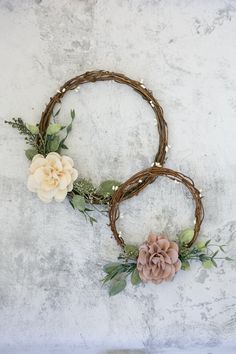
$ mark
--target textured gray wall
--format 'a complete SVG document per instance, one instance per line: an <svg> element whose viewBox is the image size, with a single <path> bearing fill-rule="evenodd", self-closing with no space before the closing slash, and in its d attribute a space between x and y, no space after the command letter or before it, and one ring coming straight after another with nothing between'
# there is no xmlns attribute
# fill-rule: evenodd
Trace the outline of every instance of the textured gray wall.
<svg viewBox="0 0 236 354"><path fill-rule="evenodd" d="M97 214L98 223L93 228L83 220L83 216L73 211L68 203L44 205L26 189L27 161L24 155L24 140L3 123L4 119L19 115L29 122L37 122L48 99L64 81L87 70L102 68L122 72L135 79L144 79L145 84L151 88L163 107L169 127L171 148L166 165L189 174L203 191L206 215L201 237L228 244L228 255L235 257L236 217L235 99L236 93L236 1L174 0L161 1L149 0L125 1L93 0L41 0L0 0L0 134L1 138L0 173L1 222L0 257L0 353L35 354L61 353L123 353L236 353L236 288L235 263L219 262L218 268L207 271L195 263L190 272L180 272L173 282L158 286L150 285L136 289L129 286L123 294L110 299L105 288L101 288L102 264L115 259L119 251L106 224L108 219ZM149 106L129 88L112 83L85 84L79 93L70 93L63 102L61 120L68 121L69 108L75 108L77 120L69 140L69 155L75 159L80 175L90 177L96 183L105 178L125 179L133 173L151 164L158 142L153 113ZM124 217L118 225L128 241L142 242L150 230L167 232L174 238L176 232L193 224L193 205L182 187L160 179L134 199L126 202L121 206Z"/></svg>

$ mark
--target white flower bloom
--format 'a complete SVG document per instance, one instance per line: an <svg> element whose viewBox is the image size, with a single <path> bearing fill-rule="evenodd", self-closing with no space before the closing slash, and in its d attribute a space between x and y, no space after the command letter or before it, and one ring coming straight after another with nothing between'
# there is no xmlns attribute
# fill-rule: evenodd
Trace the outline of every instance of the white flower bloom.
<svg viewBox="0 0 236 354"><path fill-rule="evenodd" d="M78 171L74 168L73 169L74 164L73 160L67 156L62 156L55 152L51 152L45 157L39 154L35 155L30 166L29 171L29 175L27 185L28 189L32 192L37 193L38 197L44 202L47 203L51 202L54 197L57 202L61 202L65 199L68 192L72 191L73 187L73 182L77 179L78 175Z"/></svg>

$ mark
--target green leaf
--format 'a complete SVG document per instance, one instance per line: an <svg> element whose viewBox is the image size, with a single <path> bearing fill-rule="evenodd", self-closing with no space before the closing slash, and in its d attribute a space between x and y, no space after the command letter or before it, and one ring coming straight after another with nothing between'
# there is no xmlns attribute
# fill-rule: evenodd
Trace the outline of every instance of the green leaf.
<svg viewBox="0 0 236 354"><path fill-rule="evenodd" d="M47 134L50 135L54 135L58 133L61 129L61 125L60 124L56 124L56 123L54 124L50 124L47 129Z"/></svg>
<svg viewBox="0 0 236 354"><path fill-rule="evenodd" d="M98 189L98 193L104 197L106 197L112 195L117 187L119 187L121 183L117 181L113 180L108 180L101 183Z"/></svg>
<svg viewBox="0 0 236 354"><path fill-rule="evenodd" d="M126 286L126 280L122 277L117 277L119 278L114 277L111 281L109 288L109 295L112 296L113 296L121 292Z"/></svg>
<svg viewBox="0 0 236 354"><path fill-rule="evenodd" d="M39 128L35 125L27 124L27 127L32 134L37 135L39 132Z"/></svg>
<svg viewBox="0 0 236 354"><path fill-rule="evenodd" d="M47 148L48 146L48 151L50 152L54 152L58 151L60 144L60 137L58 136L54 136L52 140L48 141Z"/></svg>
<svg viewBox="0 0 236 354"><path fill-rule="evenodd" d="M71 110L71 117L73 121L75 117L75 110L73 110L75 109Z"/></svg>
<svg viewBox="0 0 236 354"><path fill-rule="evenodd" d="M233 261L235 260L229 257L225 257L225 260L229 261Z"/></svg>
<svg viewBox="0 0 236 354"><path fill-rule="evenodd" d="M205 242L204 241L200 241L196 243L196 248L199 250L203 250L205 247Z"/></svg>
<svg viewBox="0 0 236 354"><path fill-rule="evenodd" d="M181 269L186 271L190 270L190 265L189 261L185 260L186 261L182 261L181 265Z"/></svg>
<svg viewBox="0 0 236 354"><path fill-rule="evenodd" d="M126 244L124 247L124 252L128 255L132 256L137 257L139 253L139 251L138 247L134 245Z"/></svg>
<svg viewBox="0 0 236 354"><path fill-rule="evenodd" d="M194 235L194 230L192 229L187 229L183 230L180 234L179 237L180 242L185 244L189 243L192 239Z"/></svg>
<svg viewBox="0 0 236 354"><path fill-rule="evenodd" d="M94 221L96 224L97 222L97 220L93 217L89 216L89 220L91 225L93 226Z"/></svg>
<svg viewBox="0 0 236 354"><path fill-rule="evenodd" d="M205 247L206 247L210 244L211 240L209 240L205 243Z"/></svg>
<svg viewBox="0 0 236 354"><path fill-rule="evenodd" d="M217 264L213 258L211 260L214 266L217 267Z"/></svg>
<svg viewBox="0 0 236 354"><path fill-rule="evenodd" d="M213 267L214 265L212 261L213 260L207 259L209 260L204 260L202 263L202 264L205 269L209 269Z"/></svg>
<svg viewBox="0 0 236 354"><path fill-rule="evenodd" d="M220 251L218 250L215 252L214 253L211 258L213 259L218 253Z"/></svg>
<svg viewBox="0 0 236 354"><path fill-rule="evenodd" d="M68 135L72 129L73 119L74 121L75 115L75 111L73 110L71 110L71 119L72 117L71 123L67 126L66 131L66 136L62 139L60 143L60 147L64 144L68 136Z"/></svg>
<svg viewBox="0 0 236 354"><path fill-rule="evenodd" d="M63 145L62 143L60 147L63 149L68 149L68 148L63 142Z"/></svg>
<svg viewBox="0 0 236 354"><path fill-rule="evenodd" d="M116 262L111 262L103 266L103 271L108 274L113 273L116 269L116 268L120 266L120 263Z"/></svg>
<svg viewBox="0 0 236 354"><path fill-rule="evenodd" d="M131 276L131 281L132 285L137 285L141 283L142 281L139 275L138 269L136 268L135 268L132 273Z"/></svg>
<svg viewBox="0 0 236 354"><path fill-rule="evenodd" d="M56 113L53 113L53 117L56 117L60 112L61 108L59 108Z"/></svg>
<svg viewBox="0 0 236 354"><path fill-rule="evenodd" d="M38 152L36 149L32 148L33 149L27 149L25 152L26 157L30 160L32 160L35 155L39 153Z"/></svg>
<svg viewBox="0 0 236 354"><path fill-rule="evenodd" d="M224 247L224 245L220 245L222 246L219 246L220 250L224 253L225 253L225 251L223 247Z"/></svg>
<svg viewBox="0 0 236 354"><path fill-rule="evenodd" d="M84 197L78 195L74 195L71 201L71 202L74 208L80 210L78 211L84 212L86 207L86 203Z"/></svg>

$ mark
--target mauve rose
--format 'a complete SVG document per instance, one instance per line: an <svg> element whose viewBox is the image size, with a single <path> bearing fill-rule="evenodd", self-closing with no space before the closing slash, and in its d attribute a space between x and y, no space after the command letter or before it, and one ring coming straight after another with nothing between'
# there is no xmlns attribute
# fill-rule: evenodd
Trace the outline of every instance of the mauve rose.
<svg viewBox="0 0 236 354"><path fill-rule="evenodd" d="M172 279L177 271L181 268L181 262L178 257L178 253L179 249L177 243L173 241L168 240L167 236L160 235L150 234L147 241L142 244L139 248L139 255L137 261L137 268L139 272L140 277L144 282L151 281L157 284L161 283L163 280L167 281Z"/></svg>

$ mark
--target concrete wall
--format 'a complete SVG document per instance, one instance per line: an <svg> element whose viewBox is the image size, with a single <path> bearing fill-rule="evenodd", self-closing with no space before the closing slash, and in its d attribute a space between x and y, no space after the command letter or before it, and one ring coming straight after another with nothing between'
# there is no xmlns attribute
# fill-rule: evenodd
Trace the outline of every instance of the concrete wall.
<svg viewBox="0 0 236 354"><path fill-rule="evenodd" d="M207 271L194 263L190 272L180 272L173 282L157 286L152 284L134 289L130 284L123 294L109 299L106 288L101 288L102 266L105 262L115 260L119 251L107 226L107 218L96 213L98 223L92 228L79 213L74 212L67 201L57 204L43 205L26 187L28 163L24 155L25 144L22 137L3 123L6 118L21 116L28 122L38 122L42 111L50 97L65 80L91 69L106 69L121 72L137 80L143 79L162 105L169 128L170 151L166 165L190 175L203 191L206 216L200 238L227 244L227 256L235 257L236 241L236 177L235 137L236 91L236 1L171 0L116 0L56 0L0 0L0 168L1 229L0 246L0 354L97 353L131 354L150 353L236 353L236 289L235 262L218 262L218 268ZM69 121L69 110L74 107L77 116L72 134L68 140L69 154L75 161L81 176L89 177L96 183L109 178L124 180L133 173L151 165L158 143L158 137L151 108L132 89L113 83L84 84L79 93L70 93L63 101L61 121ZM193 205L184 188L160 178L139 196L122 204L123 219L119 223L125 239L134 242L142 242L150 230L167 232L173 239L179 230L193 225Z"/></svg>

